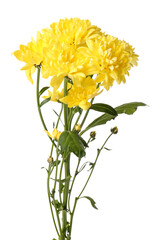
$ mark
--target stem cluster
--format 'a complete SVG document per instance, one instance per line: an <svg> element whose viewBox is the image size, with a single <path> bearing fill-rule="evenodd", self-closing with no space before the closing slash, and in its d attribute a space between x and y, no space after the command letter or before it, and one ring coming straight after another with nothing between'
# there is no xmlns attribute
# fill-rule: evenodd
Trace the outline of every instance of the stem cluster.
<svg viewBox="0 0 160 240"><path fill-rule="evenodd" d="M97 149L97 155L94 161L91 165L92 166L88 177L78 196L77 195L74 199L73 207L71 209L71 195L76 178L79 173L80 173L79 168L82 157L78 157L77 165L74 172L71 178L70 167L70 163L71 153L68 151L62 153L60 146L58 141L54 141L51 137L49 137L52 143L51 150L49 158L54 160L51 162L49 162L47 173L47 190L50 209L54 225L56 231L58 236L58 240L71 240L71 235L74 215L78 200L81 198L84 191L90 179L96 164L99 156L105 145L108 140L113 133L111 133L104 143L100 149ZM57 129L59 124L62 113L64 113L64 131L73 131L80 118L82 114L80 110L77 118L74 123L72 130L71 129L72 124L72 120L76 112L75 109L69 109L67 104L61 104L62 106L57 120L56 127ZM39 92L40 74L40 67L39 65L37 73L37 105L39 114L43 127L47 132L47 128L41 111L40 102ZM67 94L67 85L68 79L66 76L64 79L64 98ZM81 127L82 127L87 118L89 111L89 109L84 116L81 123ZM82 135L83 131L79 134ZM91 102L92 103L94 99L92 99ZM52 188L51 185L51 180L52 182ZM88 142L90 142L90 138ZM55 157L52 156L55 155Z"/></svg>

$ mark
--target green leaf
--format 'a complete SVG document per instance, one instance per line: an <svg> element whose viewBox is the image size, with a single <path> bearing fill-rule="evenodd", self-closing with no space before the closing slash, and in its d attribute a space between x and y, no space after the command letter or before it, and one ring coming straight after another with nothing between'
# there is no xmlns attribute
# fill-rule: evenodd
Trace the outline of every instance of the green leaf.
<svg viewBox="0 0 160 240"><path fill-rule="evenodd" d="M44 168L46 167L41 167L41 169L45 169L47 172L48 174L48 169Z"/></svg>
<svg viewBox="0 0 160 240"><path fill-rule="evenodd" d="M124 113L130 115L134 113L137 109L137 107L141 106L145 106L147 105L141 102L130 102L132 103L127 103L119 106L114 109L116 110L118 114L120 114Z"/></svg>
<svg viewBox="0 0 160 240"><path fill-rule="evenodd" d="M97 104L92 104L90 108L91 109L97 111L106 113L110 114L114 116L117 116L117 114L116 110L109 105L101 103L95 103Z"/></svg>
<svg viewBox="0 0 160 240"><path fill-rule="evenodd" d="M40 107L41 107L45 104L50 101L51 97L47 98L40 103Z"/></svg>
<svg viewBox="0 0 160 240"><path fill-rule="evenodd" d="M90 163L88 161L84 163L80 168L77 173L78 174L86 167L87 163Z"/></svg>
<svg viewBox="0 0 160 240"><path fill-rule="evenodd" d="M58 212L63 210L63 204L61 203L57 200L53 201L52 202L53 206L57 209Z"/></svg>
<svg viewBox="0 0 160 240"><path fill-rule="evenodd" d="M89 129L94 127L100 125L106 124L106 122L111 120L115 118L116 116L115 115L111 115L111 114L106 113L97 118L86 127L85 131L89 130Z"/></svg>
<svg viewBox="0 0 160 240"><path fill-rule="evenodd" d="M51 87L43 87L39 92L39 97L48 89Z"/></svg>
<svg viewBox="0 0 160 240"><path fill-rule="evenodd" d="M59 144L61 147L62 153L64 153L68 154L68 152L73 152L77 157L81 157L81 158L86 155L85 151L84 140L82 142L82 139L77 133L69 131L64 131L60 136L59 140Z"/></svg>
<svg viewBox="0 0 160 240"><path fill-rule="evenodd" d="M89 200L93 208L98 209L95 204L96 204L94 200L90 197L89 196L85 196L80 198L85 198Z"/></svg>
<svg viewBox="0 0 160 240"><path fill-rule="evenodd" d="M61 179L60 181L60 179L56 179L50 178L51 179L58 182L65 182L70 181L71 176L67 176L65 179Z"/></svg>

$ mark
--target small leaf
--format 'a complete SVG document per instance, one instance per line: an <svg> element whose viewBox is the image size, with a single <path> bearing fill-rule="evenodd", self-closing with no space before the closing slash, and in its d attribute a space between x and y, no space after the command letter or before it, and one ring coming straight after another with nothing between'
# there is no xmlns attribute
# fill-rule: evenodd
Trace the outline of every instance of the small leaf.
<svg viewBox="0 0 160 240"><path fill-rule="evenodd" d="M68 152L73 152L77 157L81 157L85 156L85 150L84 141L83 143L82 139L77 133L69 131L65 131L61 133L59 140L59 144L61 147L62 154L63 153L68 154Z"/></svg>
<svg viewBox="0 0 160 240"><path fill-rule="evenodd" d="M91 109L97 111L106 113L110 114L114 116L117 116L117 114L116 110L109 105L101 103L95 103L97 104L92 104L90 108Z"/></svg>
<svg viewBox="0 0 160 240"><path fill-rule="evenodd" d="M111 151L112 150L105 147L103 148L107 150L107 151Z"/></svg>
<svg viewBox="0 0 160 240"><path fill-rule="evenodd" d="M92 128L99 125L106 124L106 122L111 120L115 118L116 116L115 115L111 115L107 113L104 114L97 118L86 127L85 131L90 129L91 128Z"/></svg>
<svg viewBox="0 0 160 240"><path fill-rule="evenodd" d="M130 115L134 113L137 109L137 107L141 106L145 106L147 105L141 102L130 102L132 103L127 103L119 106L114 109L116 110L118 114L120 114L124 113Z"/></svg>
<svg viewBox="0 0 160 240"><path fill-rule="evenodd" d="M58 166L61 161L59 160L55 160L57 161L53 161L52 166L53 167L55 167L57 164Z"/></svg>
<svg viewBox="0 0 160 240"><path fill-rule="evenodd" d="M39 97L48 89L51 87L43 87L39 92Z"/></svg>
<svg viewBox="0 0 160 240"><path fill-rule="evenodd" d="M89 200L93 208L98 209L95 204L96 204L94 200L90 197L89 196L85 196L80 198L85 198Z"/></svg>
<svg viewBox="0 0 160 240"><path fill-rule="evenodd" d="M50 178L51 179L58 182L66 182L70 180L71 176L67 176L65 179L61 179L60 181L60 179L56 179Z"/></svg>
<svg viewBox="0 0 160 240"><path fill-rule="evenodd" d="M77 174L81 172L86 166L86 164L89 162L85 162L80 168L77 173Z"/></svg>
<svg viewBox="0 0 160 240"><path fill-rule="evenodd" d="M50 101L51 97L47 98L40 103L40 107L41 107L45 104Z"/></svg>
<svg viewBox="0 0 160 240"><path fill-rule="evenodd" d="M48 174L48 169L44 168L46 167L41 167L41 169L45 169L47 172Z"/></svg>
<svg viewBox="0 0 160 240"><path fill-rule="evenodd" d="M91 166L89 170L87 171L90 171L95 165L95 163L90 162L89 165Z"/></svg>

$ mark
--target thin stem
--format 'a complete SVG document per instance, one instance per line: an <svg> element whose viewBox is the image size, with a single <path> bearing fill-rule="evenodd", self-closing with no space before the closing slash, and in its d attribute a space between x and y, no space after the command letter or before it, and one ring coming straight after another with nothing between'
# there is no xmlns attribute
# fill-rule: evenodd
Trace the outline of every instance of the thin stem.
<svg viewBox="0 0 160 240"><path fill-rule="evenodd" d="M56 206L54 196L56 189L57 178L58 168L58 159L60 152L59 154L58 149L59 145L58 144L56 151L57 156L56 157L56 168L55 177L54 181L55 179L53 190L53 203L55 208L57 219L60 232L62 232L60 221L58 212Z"/></svg>
<svg viewBox="0 0 160 240"><path fill-rule="evenodd" d="M81 158L79 158L78 161L76 169L74 175L71 186L69 191L68 202L68 208L71 213L70 204L70 199L72 190L75 180L75 179L77 175L80 162Z"/></svg>
<svg viewBox="0 0 160 240"><path fill-rule="evenodd" d="M74 131L75 127L77 124L81 116L82 112L83 111L79 112L79 114L73 128Z"/></svg>
<svg viewBox="0 0 160 240"><path fill-rule="evenodd" d="M81 129L84 124L89 112L90 108L86 111L86 113L81 123ZM90 103L92 104L94 100L95 97L92 98ZM99 88L100 84L99 82L97 85L97 88Z"/></svg>
<svg viewBox="0 0 160 240"><path fill-rule="evenodd" d="M73 218L75 210L77 203L78 199L76 196L73 208L71 215L70 224L70 236L71 234L73 221Z"/></svg>
<svg viewBox="0 0 160 240"><path fill-rule="evenodd" d="M70 234L71 232L72 227L73 219L74 214L78 199L80 198L88 183L92 174L96 164L99 156L106 143L113 133L111 133L107 138L100 149L97 150L97 154L94 164L93 162L93 166L91 171L84 186L81 191L79 195L77 195L79 196L75 198L75 200L73 208L71 215L70 226Z"/></svg>
<svg viewBox="0 0 160 240"><path fill-rule="evenodd" d="M114 133L111 133L107 138L104 143L100 149L97 149L97 155L94 163L91 171L85 184L83 188L78 196L79 199L85 189L89 181L94 169L97 162L99 156L106 143L112 135Z"/></svg>
<svg viewBox="0 0 160 240"><path fill-rule="evenodd" d="M53 221L56 231L58 235L59 237L60 235L58 231L58 228L57 228L54 216L52 206L50 195L50 185L49 187L50 174L51 164L49 164L48 170L47 185L47 189L49 204L51 213Z"/></svg>
<svg viewBox="0 0 160 240"><path fill-rule="evenodd" d="M63 109L63 104L61 104L61 108L58 118L56 125L56 130L58 127L59 123Z"/></svg>
<svg viewBox="0 0 160 240"><path fill-rule="evenodd" d="M37 80L36 93L37 105L38 111L40 118L40 119L45 130L48 131L45 123L43 118L40 106L39 90L40 80L40 74L41 66L37 66ZM52 138L48 136L51 141L55 146L56 148L56 145L52 139Z"/></svg>
<svg viewBox="0 0 160 240"><path fill-rule="evenodd" d="M61 190L61 185L62 181L61 183L62 172L64 161L64 157L63 160L62 160L59 174L59 195L60 203L62 204Z"/></svg>

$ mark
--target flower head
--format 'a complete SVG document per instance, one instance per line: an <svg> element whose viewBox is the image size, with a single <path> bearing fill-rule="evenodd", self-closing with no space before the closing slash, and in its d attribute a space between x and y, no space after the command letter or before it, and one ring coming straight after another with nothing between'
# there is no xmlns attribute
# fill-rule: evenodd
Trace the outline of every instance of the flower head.
<svg viewBox="0 0 160 240"><path fill-rule="evenodd" d="M135 54L133 47L126 42L110 35L102 33L100 28L91 24L90 20L82 20L78 18L73 18L69 19L65 18L51 24L50 28L46 28L37 33L36 42L33 38L27 45L20 45L20 49L13 53L18 60L26 63L22 70L24 69L28 78L33 84L32 75L37 66L41 65L41 73L43 78L47 78L51 77L51 85L54 89L54 95L56 95L55 91L58 90L66 76L70 78L74 83L69 95L70 95L77 91L78 97L80 89L74 89L78 87L84 88L83 83L81 86L77 85L77 79L85 79L89 75L95 75L95 81L105 88L108 91L115 81L119 84L126 81L125 76L128 75L132 66L137 65L138 55ZM89 107L88 98L89 94L87 92L87 97L84 97L84 101L81 101L82 108L86 109ZM92 87L92 93L94 95Z"/></svg>

